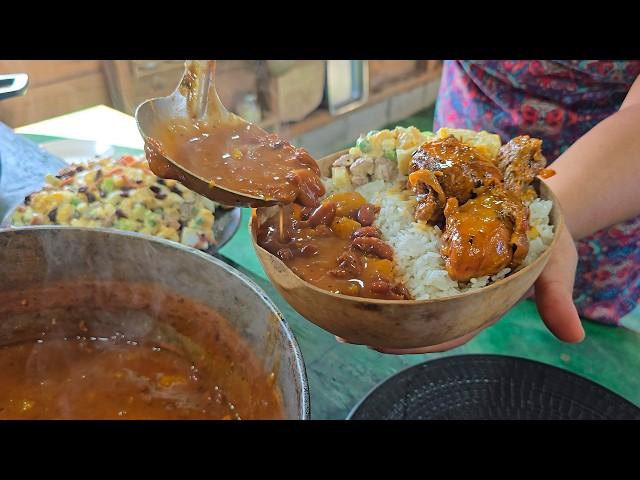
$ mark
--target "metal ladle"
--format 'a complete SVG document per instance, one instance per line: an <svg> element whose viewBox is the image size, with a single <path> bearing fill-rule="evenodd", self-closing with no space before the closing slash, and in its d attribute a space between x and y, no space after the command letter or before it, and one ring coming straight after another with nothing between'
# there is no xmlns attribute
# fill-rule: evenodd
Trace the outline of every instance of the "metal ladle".
<svg viewBox="0 0 640 480"><path fill-rule="evenodd" d="M185 62L185 70L182 80L170 96L148 99L137 107L135 116L139 131L145 142L145 151L148 159L155 158L152 167L158 176L179 181L188 188L216 202L226 205L258 208L277 204L277 200L269 200L233 190L211 183L209 179L199 176L180 165L167 155L155 139L155 134L172 122L184 120L191 122L205 120L212 125L228 125L241 126L250 124L240 117L228 111L221 102L215 87L215 70L216 62L212 60L190 60Z"/></svg>

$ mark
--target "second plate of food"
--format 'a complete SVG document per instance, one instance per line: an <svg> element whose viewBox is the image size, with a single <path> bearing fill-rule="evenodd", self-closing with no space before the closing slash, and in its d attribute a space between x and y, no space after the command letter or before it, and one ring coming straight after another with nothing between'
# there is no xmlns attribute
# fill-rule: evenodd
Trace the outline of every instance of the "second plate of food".
<svg viewBox="0 0 640 480"><path fill-rule="evenodd" d="M241 210L237 208L226 208L190 191L176 181L160 179L151 172L143 156L125 155L119 158L104 157L74 164L54 174L45 176L43 188L34 187L34 191L4 219L3 226L63 225L82 227L112 228L140 233L167 239L213 254L231 239L238 229L241 219Z"/></svg>

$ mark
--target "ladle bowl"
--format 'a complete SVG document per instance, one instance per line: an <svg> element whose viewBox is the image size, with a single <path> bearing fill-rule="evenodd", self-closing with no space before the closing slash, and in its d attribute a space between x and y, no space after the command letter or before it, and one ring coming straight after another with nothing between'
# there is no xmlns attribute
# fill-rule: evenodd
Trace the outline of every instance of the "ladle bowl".
<svg viewBox="0 0 640 480"><path fill-rule="evenodd" d="M140 133L145 142L145 152L149 160L154 159L150 164L152 171L158 176L179 181L189 189L219 203L230 206L251 207L262 207L276 205L277 201L264 199L244 193L225 188L206 179L183 167L170 158L156 139L161 131L168 123L177 121L192 122L205 119L211 125L250 124L240 117L227 110L221 102L215 87L215 61L191 60L185 62L185 70L182 80L170 96L153 98L147 100L138 106L135 113L136 122Z"/></svg>

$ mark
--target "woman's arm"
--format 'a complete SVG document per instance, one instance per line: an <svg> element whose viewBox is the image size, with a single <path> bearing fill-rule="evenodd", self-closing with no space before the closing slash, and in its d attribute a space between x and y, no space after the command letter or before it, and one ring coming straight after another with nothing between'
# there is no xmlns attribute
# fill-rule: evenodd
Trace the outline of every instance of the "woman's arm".
<svg viewBox="0 0 640 480"><path fill-rule="evenodd" d="M554 252L535 284L535 297L538 310L543 321L554 335L565 342L580 342L584 337L585 333L573 301L573 289L578 258L574 240L587 236L601 229L640 214L640 76L635 81L619 111L600 123L582 137L554 162L553 168L558 174L546 181L559 199L568 227L560 236ZM383 350L384 353L404 354L411 353L427 353L454 348L470 340L478 331L459 339L439 346L406 350Z"/></svg>
<svg viewBox="0 0 640 480"><path fill-rule="evenodd" d="M599 124L574 143L552 166L558 174L546 181L559 199L571 236L567 231L559 238L557 247L535 285L536 304L541 317L550 330L559 338L568 342L577 342L585 337L573 300L573 289L578 258L573 240L582 238L611 225L640 215L640 77L637 77L620 110Z"/></svg>
<svg viewBox="0 0 640 480"><path fill-rule="evenodd" d="M620 110L597 125L571 146L552 166L558 174L546 181L559 199L568 226L573 236L577 240L611 225L640 215L640 77L637 77Z"/></svg>

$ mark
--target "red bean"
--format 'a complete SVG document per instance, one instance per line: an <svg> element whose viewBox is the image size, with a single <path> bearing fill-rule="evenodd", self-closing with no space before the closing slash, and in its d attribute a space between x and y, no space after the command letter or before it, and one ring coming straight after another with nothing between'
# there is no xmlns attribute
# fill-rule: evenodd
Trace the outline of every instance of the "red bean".
<svg viewBox="0 0 640 480"><path fill-rule="evenodd" d="M375 237L380 238L381 234L380 230L376 227L372 226L367 226L358 229L353 233L351 238L354 239L360 237Z"/></svg>
<svg viewBox="0 0 640 480"><path fill-rule="evenodd" d="M315 174L312 170L306 169L298 169L287 173L286 177L298 186L298 193L296 200L304 206L315 206L319 198L324 194L325 190L324 186L319 176Z"/></svg>
<svg viewBox="0 0 640 480"><path fill-rule="evenodd" d="M372 204L367 203L360 207L357 213L357 221L363 226L369 226L373 224L376 215L380 209L379 207Z"/></svg>
<svg viewBox="0 0 640 480"><path fill-rule="evenodd" d="M391 290L391 286L390 283L384 280L379 280L371 282L370 287L371 291L375 293L382 294L387 294Z"/></svg>
<svg viewBox="0 0 640 480"><path fill-rule="evenodd" d="M360 237L353 240L352 246L366 253L374 255L382 259L386 259L393 260L393 248L380 239L373 237Z"/></svg>
<svg viewBox="0 0 640 480"><path fill-rule="evenodd" d="M331 225L336 213L336 204L332 202L326 202L317 207L310 215L307 221L310 227L315 227L319 225Z"/></svg>
<svg viewBox="0 0 640 480"><path fill-rule="evenodd" d="M306 257L315 255L318 251L317 247L311 244L308 244L301 248L300 252L301 254L302 255Z"/></svg>
<svg viewBox="0 0 640 480"><path fill-rule="evenodd" d="M315 228L315 236L318 237L328 237L333 236L333 233L329 226L322 224L321 224L316 227Z"/></svg>
<svg viewBox="0 0 640 480"><path fill-rule="evenodd" d="M361 255L357 251L351 250L347 250L340 255L337 260L339 268L334 270L330 271L331 274L340 278L360 275L364 269L364 266Z"/></svg>
<svg viewBox="0 0 640 480"><path fill-rule="evenodd" d="M313 207L302 207L300 213L301 220L306 221L311 213L314 211Z"/></svg>
<svg viewBox="0 0 640 480"><path fill-rule="evenodd" d="M397 295L403 298L404 299L409 300L413 298L407 288L403 285L401 284L397 284L392 288L392 292Z"/></svg>
<svg viewBox="0 0 640 480"><path fill-rule="evenodd" d="M282 248L277 251L277 255L280 259L284 261L291 260L294 256L292 251L288 248Z"/></svg>

